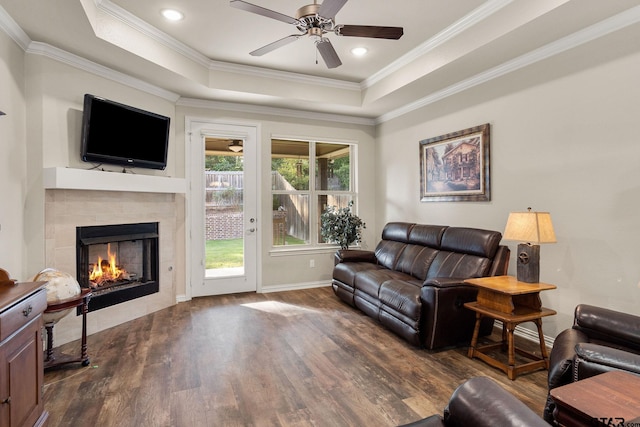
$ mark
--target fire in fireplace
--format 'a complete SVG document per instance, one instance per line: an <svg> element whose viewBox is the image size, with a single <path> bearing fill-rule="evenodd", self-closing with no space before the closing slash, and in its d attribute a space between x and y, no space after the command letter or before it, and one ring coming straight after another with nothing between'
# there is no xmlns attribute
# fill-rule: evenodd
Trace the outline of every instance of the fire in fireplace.
<svg viewBox="0 0 640 427"><path fill-rule="evenodd" d="M159 291L159 274L158 222L80 227L76 227L77 242L76 246L77 268L77 278L82 288L92 288L93 296L89 303L89 312L154 293Z"/></svg>

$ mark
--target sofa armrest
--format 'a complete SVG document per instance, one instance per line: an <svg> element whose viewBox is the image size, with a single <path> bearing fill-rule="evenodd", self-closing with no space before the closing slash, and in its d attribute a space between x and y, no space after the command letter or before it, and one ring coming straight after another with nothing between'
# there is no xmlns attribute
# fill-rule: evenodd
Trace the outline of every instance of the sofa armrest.
<svg viewBox="0 0 640 427"><path fill-rule="evenodd" d="M609 342L640 350L640 317L638 316L591 305L581 304L575 308L574 323L574 328L582 331L588 335L593 340L599 340L605 342Z"/></svg>
<svg viewBox="0 0 640 427"><path fill-rule="evenodd" d="M575 329L568 329L563 331L555 338L554 343L549 356L548 385L549 390L572 382L573 370L573 361L576 354L576 345L590 341L588 337L585 333Z"/></svg>
<svg viewBox="0 0 640 427"><path fill-rule="evenodd" d="M466 286L471 287L471 285L465 284L464 281L466 278L442 277L431 278L426 280L423 284L423 286L433 286L441 288L445 288L457 286Z"/></svg>
<svg viewBox="0 0 640 427"><path fill-rule="evenodd" d="M334 257L334 265L343 262L368 262L376 264L377 263L377 259L374 252L365 250L345 249L337 250Z"/></svg>
<svg viewBox="0 0 640 427"><path fill-rule="evenodd" d="M576 381L613 370L620 370L640 374L640 354L630 352L597 344L589 343L576 344L576 354L574 362L574 381Z"/></svg>
<svg viewBox="0 0 640 427"><path fill-rule="evenodd" d="M467 381L457 388L453 394L445 411L444 418L446 426L503 427L517 426L540 427L550 427L547 423L537 414L522 402L488 377L475 377Z"/></svg>

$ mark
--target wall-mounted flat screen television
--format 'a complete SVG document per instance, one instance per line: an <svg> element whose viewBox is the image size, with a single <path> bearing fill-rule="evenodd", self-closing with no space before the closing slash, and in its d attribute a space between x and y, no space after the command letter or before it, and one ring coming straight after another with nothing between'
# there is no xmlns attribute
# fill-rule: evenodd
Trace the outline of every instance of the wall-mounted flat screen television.
<svg viewBox="0 0 640 427"><path fill-rule="evenodd" d="M81 140L81 156L83 161L94 163L104 163L132 167L146 168L163 170L166 166L168 149L170 118L151 112L98 97L87 93L84 98L82 133Z"/></svg>

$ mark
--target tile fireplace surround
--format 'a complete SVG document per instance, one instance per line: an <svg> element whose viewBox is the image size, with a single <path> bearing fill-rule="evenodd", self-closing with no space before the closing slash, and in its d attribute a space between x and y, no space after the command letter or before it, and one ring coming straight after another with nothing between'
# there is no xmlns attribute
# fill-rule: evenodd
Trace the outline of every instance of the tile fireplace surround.
<svg viewBox="0 0 640 427"><path fill-rule="evenodd" d="M176 303L176 288L175 265L177 242L177 231L183 229L183 224L179 223L184 215L178 210L183 209L184 201L183 196L173 193L158 192L86 190L55 188L45 182L45 252L46 267L51 267L76 275L76 226L123 224L143 222L159 222L160 269L159 276L160 287L159 292L89 313L87 323L89 334L103 330L172 305ZM81 333L81 319L72 312L62 319L55 327L55 346L78 339Z"/></svg>

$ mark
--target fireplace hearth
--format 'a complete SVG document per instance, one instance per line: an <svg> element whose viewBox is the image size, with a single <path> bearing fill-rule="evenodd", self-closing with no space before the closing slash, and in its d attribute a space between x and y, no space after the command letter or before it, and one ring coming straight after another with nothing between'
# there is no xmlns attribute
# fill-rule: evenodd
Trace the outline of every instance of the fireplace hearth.
<svg viewBox="0 0 640 427"><path fill-rule="evenodd" d="M91 288L93 295L89 303L89 311L94 311L148 295L159 291L159 235L157 222L144 223L89 226L76 228L76 252L77 280L82 288Z"/></svg>

